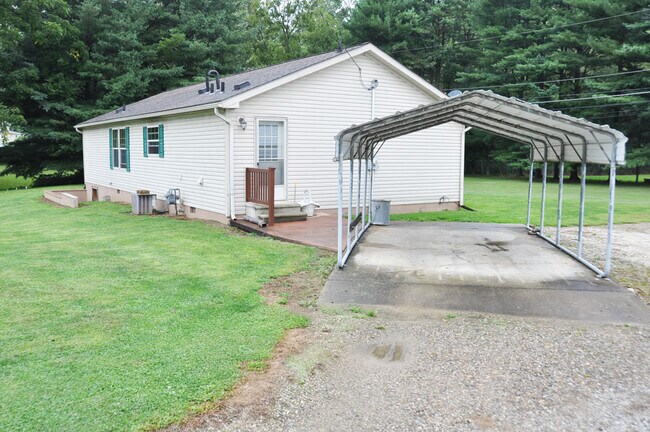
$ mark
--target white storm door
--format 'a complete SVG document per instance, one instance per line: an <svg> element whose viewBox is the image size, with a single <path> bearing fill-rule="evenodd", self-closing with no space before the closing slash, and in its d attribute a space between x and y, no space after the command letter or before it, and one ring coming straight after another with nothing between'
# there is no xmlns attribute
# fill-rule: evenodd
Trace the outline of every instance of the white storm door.
<svg viewBox="0 0 650 432"><path fill-rule="evenodd" d="M286 123L282 120L259 120L257 123L257 167L262 168L275 167L275 201L286 200Z"/></svg>

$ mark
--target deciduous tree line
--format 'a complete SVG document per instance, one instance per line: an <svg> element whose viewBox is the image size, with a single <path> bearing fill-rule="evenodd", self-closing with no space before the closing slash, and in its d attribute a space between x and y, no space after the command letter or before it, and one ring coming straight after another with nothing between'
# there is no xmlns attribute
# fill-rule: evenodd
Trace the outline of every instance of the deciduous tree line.
<svg viewBox="0 0 650 432"><path fill-rule="evenodd" d="M481 88L543 104L542 106L616 127L628 135L630 165L650 165L650 92L650 48L650 8L645 0L349 0L0 0L0 130L11 126L27 133L21 139L0 149L0 160L9 171L22 176L73 175L81 171L81 139L71 126L106 111L169 89L199 81L208 68L227 74L334 49L340 41L347 46L369 40L443 90ZM518 170L525 167L526 152L520 146L489 135L472 134L468 142L468 169L491 165Z"/></svg>

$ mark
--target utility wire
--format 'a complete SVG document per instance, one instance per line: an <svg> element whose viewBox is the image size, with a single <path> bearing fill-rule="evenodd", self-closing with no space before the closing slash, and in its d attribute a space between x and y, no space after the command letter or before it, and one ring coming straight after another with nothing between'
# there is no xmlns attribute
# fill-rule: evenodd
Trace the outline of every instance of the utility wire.
<svg viewBox="0 0 650 432"><path fill-rule="evenodd" d="M348 51L346 47L342 47L356 66L358 68L359 76L359 81L362 87L366 90L370 91L375 89L378 85L378 81L376 80L372 80L371 85L367 87L366 86L363 79L362 73L362 69Z"/></svg>
<svg viewBox="0 0 650 432"><path fill-rule="evenodd" d="M545 31L549 31L572 27L596 22L600 22L613 19L645 12L650 10L650 9L641 9L641 10L600 18L579 22L562 25L553 27L531 30L518 33L506 33L502 35L482 38L477 38L461 41L455 41L450 45L457 45L489 40L496 40L504 38L508 36L526 35ZM426 46L417 48L396 50L389 52L392 54L404 52L416 52L438 48L434 46Z"/></svg>
<svg viewBox="0 0 650 432"><path fill-rule="evenodd" d="M627 88L612 90L605 91L595 90L587 90L584 92L579 93L561 94L560 96L564 98L568 97L577 96L585 96L598 95L603 94L603 95L620 92L628 92L639 91L650 90L650 87L641 87L637 88ZM554 96L541 96L550 98Z"/></svg>
<svg viewBox="0 0 650 432"><path fill-rule="evenodd" d="M498 88L521 85L540 84L555 83L573 81L578 81L588 79L592 79L634 74L641 73L650 71L650 69L641 69L637 70L607 74L595 75L580 77L576 77L563 79L540 81L527 81L515 83L486 86L469 87L463 88L458 88L458 90L468 90L485 89ZM453 90L451 89L447 89L443 91Z"/></svg>
<svg viewBox="0 0 650 432"><path fill-rule="evenodd" d="M598 108L613 107L620 106L637 105L641 104L650 103L650 100L645 100L643 101L630 102L624 103L606 104L596 105L584 106L580 106L564 108L564 110L578 110Z"/></svg>
<svg viewBox="0 0 650 432"><path fill-rule="evenodd" d="M650 94L650 91L645 91L646 92L623 93L625 94L609 95L595 96L583 98L561 99L550 101L534 101L529 103L539 104L538 105L550 103L563 102L568 102L588 100L607 98L611 98L620 97L641 95Z"/></svg>
<svg viewBox="0 0 650 432"><path fill-rule="evenodd" d="M614 118L638 117L638 113L622 113L618 115L605 116L587 117L588 120L600 120Z"/></svg>

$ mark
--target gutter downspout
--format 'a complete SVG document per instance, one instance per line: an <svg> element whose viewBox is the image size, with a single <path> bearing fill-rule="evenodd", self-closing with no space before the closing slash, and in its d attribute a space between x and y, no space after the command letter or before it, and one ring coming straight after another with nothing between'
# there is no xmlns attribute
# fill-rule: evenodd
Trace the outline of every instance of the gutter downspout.
<svg viewBox="0 0 650 432"><path fill-rule="evenodd" d="M227 173L228 171L227 194L228 211L231 220L236 220L235 209L234 184L234 130L233 123L226 117L218 112L218 108L214 108L214 114L229 126L228 135L227 158L228 162Z"/></svg>

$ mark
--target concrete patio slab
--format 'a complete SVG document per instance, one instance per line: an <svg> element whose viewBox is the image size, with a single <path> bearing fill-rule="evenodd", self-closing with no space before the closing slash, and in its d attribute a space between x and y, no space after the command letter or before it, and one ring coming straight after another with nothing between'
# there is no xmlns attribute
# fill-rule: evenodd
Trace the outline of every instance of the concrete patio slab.
<svg viewBox="0 0 650 432"><path fill-rule="evenodd" d="M468 223L416 223L403 222L384 227L374 226L368 231L343 270L334 269L318 301L324 305L356 304L361 305L384 305L459 311L470 311L540 317L551 317L601 322L650 324L650 309L632 293L619 287L610 280L597 278L593 272L541 239L528 234L522 226L512 225Z"/></svg>

